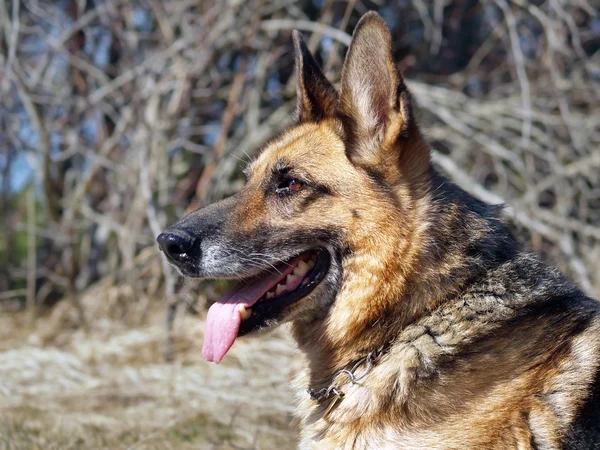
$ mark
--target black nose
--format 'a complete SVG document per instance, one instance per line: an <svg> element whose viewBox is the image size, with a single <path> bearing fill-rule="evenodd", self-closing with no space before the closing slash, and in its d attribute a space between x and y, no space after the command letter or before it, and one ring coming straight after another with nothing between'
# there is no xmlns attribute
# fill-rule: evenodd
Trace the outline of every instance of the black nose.
<svg viewBox="0 0 600 450"><path fill-rule="evenodd" d="M162 233L157 237L157 241L162 251L166 254L168 258L176 262L182 262L190 258L190 254L194 246L195 241L194 237L183 231L177 230L173 231L166 231Z"/></svg>

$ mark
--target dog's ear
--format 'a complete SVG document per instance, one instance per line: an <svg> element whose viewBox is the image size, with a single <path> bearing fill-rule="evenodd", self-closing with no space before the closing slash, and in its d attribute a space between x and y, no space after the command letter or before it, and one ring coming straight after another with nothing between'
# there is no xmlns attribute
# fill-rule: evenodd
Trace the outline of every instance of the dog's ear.
<svg viewBox="0 0 600 450"><path fill-rule="evenodd" d="M338 103L338 96L337 92L321 71L313 56L307 47L299 31L293 30L293 37L297 75L297 115L299 123L310 122L316 122L324 118L333 117L336 111Z"/></svg>
<svg viewBox="0 0 600 450"><path fill-rule="evenodd" d="M369 12L360 19L355 29L350 47L347 53L342 72L339 113L344 125L350 159L355 163L361 165L382 164L381 149L398 149L397 141L402 138L407 139L411 133L419 134L415 128L409 94L402 78L399 74L392 58L391 35L383 19L376 12Z"/></svg>

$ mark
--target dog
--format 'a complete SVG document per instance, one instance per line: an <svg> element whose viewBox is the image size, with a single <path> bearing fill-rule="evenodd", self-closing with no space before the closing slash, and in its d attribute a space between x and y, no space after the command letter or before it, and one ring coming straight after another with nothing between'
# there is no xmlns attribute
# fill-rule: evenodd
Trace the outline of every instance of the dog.
<svg viewBox="0 0 600 450"><path fill-rule="evenodd" d="M392 59L390 33L380 15L370 11L357 24L343 66L339 93L326 78L297 31L293 33L297 73L297 123L271 142L246 169L247 183L237 195L191 213L164 231L156 240L167 258L186 277L240 279L231 291L208 310L202 355L209 361L220 362L237 338L288 323L306 363L297 381L300 449L600 449L600 302L587 297L557 271L522 249L507 226L501 207L485 204L453 184L432 165L429 149L414 118L410 94Z"/></svg>

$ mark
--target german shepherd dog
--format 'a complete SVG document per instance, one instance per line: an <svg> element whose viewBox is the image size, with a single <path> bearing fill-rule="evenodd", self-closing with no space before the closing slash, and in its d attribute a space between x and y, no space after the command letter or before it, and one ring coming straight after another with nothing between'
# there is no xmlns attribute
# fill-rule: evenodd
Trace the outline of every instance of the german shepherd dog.
<svg viewBox="0 0 600 450"><path fill-rule="evenodd" d="M297 69L298 123L268 144L247 169L247 184L237 195L189 214L157 237L162 251L184 276L241 279L231 292L209 309L202 353L208 361L220 362L237 338L288 323L305 360L305 369L297 381L300 449L600 449L600 303L587 297L556 270L520 248L508 228L500 207L483 203L447 180L432 166L429 149L414 119L410 95L391 58L391 35L380 16L369 12L358 23L342 69L340 92L326 79L297 31L293 32Z"/></svg>

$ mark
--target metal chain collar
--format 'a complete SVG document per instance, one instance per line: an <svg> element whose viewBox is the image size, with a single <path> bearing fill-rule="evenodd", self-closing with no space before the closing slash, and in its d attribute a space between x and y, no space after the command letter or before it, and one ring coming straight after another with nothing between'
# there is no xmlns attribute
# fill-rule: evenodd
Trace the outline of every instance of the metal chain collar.
<svg viewBox="0 0 600 450"><path fill-rule="evenodd" d="M309 387L307 391L311 398L318 403L321 404L326 401L331 401L324 414L325 417L339 401L343 399L345 395L340 387L343 383L336 382L339 375L345 375L351 385L355 384L365 378L372 369L374 365L382 355L385 347L383 346L375 350L370 352L364 357L360 359L349 369L343 368L335 371L330 380L331 382L329 386L318 390L314 390ZM362 373L357 374L364 364L367 364Z"/></svg>

